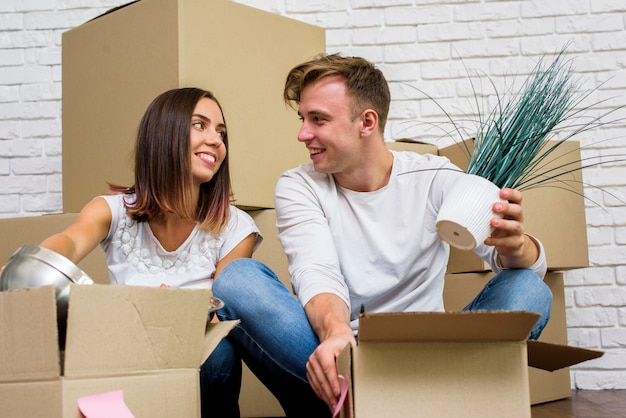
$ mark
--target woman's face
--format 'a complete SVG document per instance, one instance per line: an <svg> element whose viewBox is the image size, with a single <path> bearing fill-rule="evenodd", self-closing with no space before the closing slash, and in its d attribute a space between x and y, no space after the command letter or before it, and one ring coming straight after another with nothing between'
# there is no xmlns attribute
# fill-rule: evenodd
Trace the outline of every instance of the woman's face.
<svg viewBox="0 0 626 418"><path fill-rule="evenodd" d="M211 180L220 167L226 156L227 151L224 144L224 140L226 133L226 128L221 111L216 102L206 97L199 100L195 108L191 118L190 140L191 156L191 166L194 182L198 186Z"/></svg>

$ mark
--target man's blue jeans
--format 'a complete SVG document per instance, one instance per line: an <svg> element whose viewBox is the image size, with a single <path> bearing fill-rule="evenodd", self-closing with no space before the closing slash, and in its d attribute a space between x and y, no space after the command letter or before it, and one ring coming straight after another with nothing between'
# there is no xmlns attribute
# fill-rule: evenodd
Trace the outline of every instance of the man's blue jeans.
<svg viewBox="0 0 626 418"><path fill-rule="evenodd" d="M225 307L217 312L220 320L240 319L241 323L232 331L229 337L248 366L278 399L288 417L316 417L331 416L328 406L316 397L308 383L306 376L306 364L309 357L320 342L311 327L302 306L270 269L258 261L244 258L235 260L227 265L213 285L214 295L224 301ZM495 276L464 310L525 310L540 313L541 317L529 335L532 340L538 338L549 318L552 296L548 286L530 270L516 269L505 271Z"/></svg>

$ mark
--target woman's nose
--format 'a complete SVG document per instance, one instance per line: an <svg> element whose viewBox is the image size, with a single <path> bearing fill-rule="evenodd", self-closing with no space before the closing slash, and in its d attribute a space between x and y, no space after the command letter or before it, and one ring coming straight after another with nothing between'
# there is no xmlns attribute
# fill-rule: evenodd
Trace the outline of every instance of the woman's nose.
<svg viewBox="0 0 626 418"><path fill-rule="evenodd" d="M206 141L210 144L218 146L224 143L223 137L221 133L214 130L210 131L208 131Z"/></svg>

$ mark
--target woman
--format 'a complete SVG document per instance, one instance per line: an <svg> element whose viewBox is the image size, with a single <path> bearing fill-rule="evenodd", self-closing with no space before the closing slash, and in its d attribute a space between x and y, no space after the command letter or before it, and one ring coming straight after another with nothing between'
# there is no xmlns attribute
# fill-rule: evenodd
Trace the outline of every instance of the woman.
<svg viewBox="0 0 626 418"><path fill-rule="evenodd" d="M77 263L99 244L105 250L111 284L200 288L209 288L227 263L237 258L250 257L262 238L250 215L233 206L227 154L228 138L222 110L217 100L210 92L195 88L182 88L168 91L155 98L146 111L139 126L135 150L135 181L132 187L109 185L114 194L96 197L83 208L75 222L64 231L43 241L40 246L51 249ZM224 339L200 369L202 416L239 417L238 399L241 380L241 361L229 340Z"/></svg>

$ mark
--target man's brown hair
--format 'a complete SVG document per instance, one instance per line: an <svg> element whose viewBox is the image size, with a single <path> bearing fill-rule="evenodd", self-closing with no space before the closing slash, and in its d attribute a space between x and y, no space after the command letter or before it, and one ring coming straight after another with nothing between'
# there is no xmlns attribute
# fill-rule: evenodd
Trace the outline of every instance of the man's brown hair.
<svg viewBox="0 0 626 418"><path fill-rule="evenodd" d="M308 85L327 76L340 76L345 80L348 94L352 97L352 118L358 116L364 109L371 108L378 114L379 122L379 132L383 133L388 115L390 102L390 91L386 80L383 74L375 65L363 58L357 57L345 57L338 54L322 54L293 68L288 74L283 94L284 101L292 108L296 108L300 101L302 90Z"/></svg>

